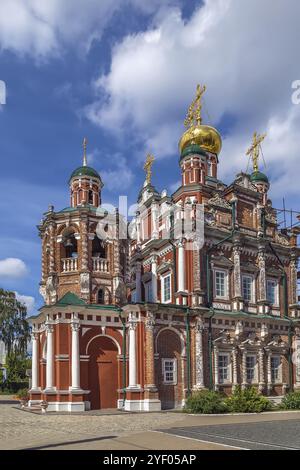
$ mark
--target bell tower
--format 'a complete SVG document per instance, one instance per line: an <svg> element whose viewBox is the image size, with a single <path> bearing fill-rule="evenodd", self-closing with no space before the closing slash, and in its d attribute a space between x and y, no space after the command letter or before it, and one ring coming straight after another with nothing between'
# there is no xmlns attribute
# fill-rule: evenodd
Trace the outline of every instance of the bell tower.
<svg viewBox="0 0 300 470"><path fill-rule="evenodd" d="M114 303L121 303L125 288L123 289L127 266L127 249L126 240L118 240L109 237L107 227L118 227L119 219L117 212L109 213L101 208L101 192L103 185L101 177L95 169L87 165L87 157L86 153L87 139L83 140L83 160L82 165L73 171L69 180L70 194L70 206L56 212L53 206L49 206L49 210L44 215L38 228L42 242L42 277L40 285L40 292L47 305L54 304L66 294L70 292L86 302L106 305Z"/></svg>

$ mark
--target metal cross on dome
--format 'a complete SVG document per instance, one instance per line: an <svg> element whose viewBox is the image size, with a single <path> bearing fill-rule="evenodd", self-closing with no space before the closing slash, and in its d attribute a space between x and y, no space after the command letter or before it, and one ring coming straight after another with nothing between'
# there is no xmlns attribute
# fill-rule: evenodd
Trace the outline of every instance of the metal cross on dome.
<svg viewBox="0 0 300 470"><path fill-rule="evenodd" d="M206 86L204 85L201 87L198 83L197 87L196 96L194 100L192 102L188 110L187 116L184 122L185 127L190 127L194 125L201 125L202 120L201 113L202 106L201 99L202 101L202 96L206 90Z"/></svg>
<svg viewBox="0 0 300 470"><path fill-rule="evenodd" d="M146 178L147 184L151 184L152 166L155 159L153 155L149 154L148 154L144 165L144 169L146 173Z"/></svg>
<svg viewBox="0 0 300 470"><path fill-rule="evenodd" d="M83 142L83 166L87 166L87 156L86 156L87 142L88 142L86 137L84 137Z"/></svg>
<svg viewBox="0 0 300 470"><path fill-rule="evenodd" d="M253 164L253 168L254 172L257 172L259 168L258 167L258 163L260 151L260 147L262 142L265 138L268 135L265 133L261 135L254 131L252 144L251 146L246 153L247 156L251 156Z"/></svg>

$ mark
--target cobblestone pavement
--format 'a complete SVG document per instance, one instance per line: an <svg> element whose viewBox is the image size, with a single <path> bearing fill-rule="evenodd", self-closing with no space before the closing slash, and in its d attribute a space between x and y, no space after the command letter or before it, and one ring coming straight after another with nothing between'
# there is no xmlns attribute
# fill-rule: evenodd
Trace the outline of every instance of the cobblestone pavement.
<svg viewBox="0 0 300 470"><path fill-rule="evenodd" d="M52 413L40 414L21 410L17 401L13 401L11 397L0 396L0 449L85 449L126 450L153 449L157 450L178 449L188 450L199 449L266 448L299 448L300 412L227 415L202 415L195 416L172 412L152 413L133 413L91 412L76 414L60 414Z"/></svg>
<svg viewBox="0 0 300 470"><path fill-rule="evenodd" d="M37 414L24 411L19 408L18 402L12 401L11 397L0 396L0 449L20 449L36 447L41 447L50 444L66 443L74 441L87 441L96 439L101 437L112 438L128 433L133 432L146 431L160 427L169 427L182 420L183 415L175 413L109 414L79 414Z"/></svg>

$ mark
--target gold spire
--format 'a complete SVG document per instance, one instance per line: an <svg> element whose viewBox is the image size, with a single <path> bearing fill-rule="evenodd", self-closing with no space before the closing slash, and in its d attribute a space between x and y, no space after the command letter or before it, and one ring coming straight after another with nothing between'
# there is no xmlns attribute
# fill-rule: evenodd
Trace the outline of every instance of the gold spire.
<svg viewBox="0 0 300 470"><path fill-rule="evenodd" d="M149 154L148 154L144 165L144 169L146 173L146 178L147 184L151 184L152 166L155 159L153 155Z"/></svg>
<svg viewBox="0 0 300 470"><path fill-rule="evenodd" d="M87 166L87 160L86 151L87 145L87 141L86 137L84 137L83 142L83 165L84 167Z"/></svg>
<svg viewBox="0 0 300 470"><path fill-rule="evenodd" d="M201 111L202 107L202 103L201 102L202 96L206 90L206 86L201 87L198 83L197 87L196 96L194 100L192 102L188 110L187 116L184 122L185 127L188 128L194 125L200 126L202 122Z"/></svg>
<svg viewBox="0 0 300 470"><path fill-rule="evenodd" d="M254 132L252 145L251 146L248 150L246 154L248 156L250 155L252 159L253 165L253 170L254 172L258 172L259 166L258 168L258 163L260 152L260 146L262 142L265 138L267 134L265 133L261 135L260 135L256 132Z"/></svg>

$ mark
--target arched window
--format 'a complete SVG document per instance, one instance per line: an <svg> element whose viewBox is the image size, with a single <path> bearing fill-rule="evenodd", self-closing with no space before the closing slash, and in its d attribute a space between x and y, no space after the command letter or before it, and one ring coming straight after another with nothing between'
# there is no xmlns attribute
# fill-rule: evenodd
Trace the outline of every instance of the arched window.
<svg viewBox="0 0 300 470"><path fill-rule="evenodd" d="M97 295L97 303L100 304L104 304L104 289L99 289Z"/></svg>
<svg viewBox="0 0 300 470"><path fill-rule="evenodd" d="M104 242L98 238L97 234L95 234L95 238L93 239L92 246L92 256L95 257L102 258L106 258L106 250Z"/></svg>
<svg viewBox="0 0 300 470"><path fill-rule="evenodd" d="M62 258L78 258L77 243L73 229L66 229L63 234L62 249Z"/></svg>
<svg viewBox="0 0 300 470"><path fill-rule="evenodd" d="M89 190L88 195L88 200L89 204L93 204L93 191L91 190Z"/></svg>

